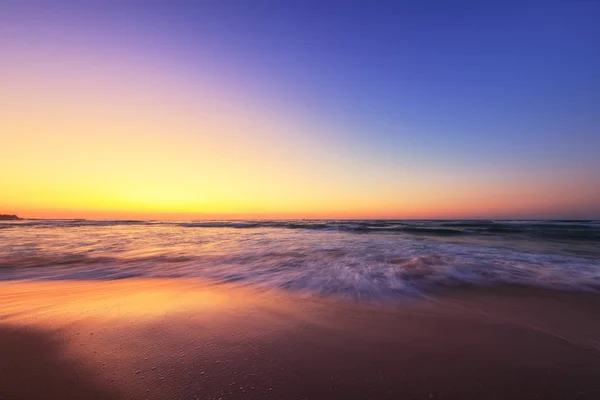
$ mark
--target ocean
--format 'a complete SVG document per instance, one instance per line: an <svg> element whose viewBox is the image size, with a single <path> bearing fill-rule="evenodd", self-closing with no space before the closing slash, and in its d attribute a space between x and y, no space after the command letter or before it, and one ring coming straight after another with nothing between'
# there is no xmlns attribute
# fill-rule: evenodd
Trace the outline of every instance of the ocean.
<svg viewBox="0 0 600 400"><path fill-rule="evenodd" d="M145 277L179 278L200 277L216 283L224 282L268 288L275 288L306 295L337 296L358 299L389 299L423 295L468 286L520 285L572 291L600 291L600 221L515 221L493 220L352 220L133 221L53 220L0 221L0 280L108 280Z"/></svg>

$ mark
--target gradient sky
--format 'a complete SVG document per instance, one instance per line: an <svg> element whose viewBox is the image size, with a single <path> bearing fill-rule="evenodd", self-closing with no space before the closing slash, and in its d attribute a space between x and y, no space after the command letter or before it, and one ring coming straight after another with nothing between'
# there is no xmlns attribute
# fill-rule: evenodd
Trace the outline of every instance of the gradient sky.
<svg viewBox="0 0 600 400"><path fill-rule="evenodd" d="M0 1L0 212L32 217L137 218L461 218L465 217L516 218L600 218L600 0L532 1L257 1Z"/></svg>

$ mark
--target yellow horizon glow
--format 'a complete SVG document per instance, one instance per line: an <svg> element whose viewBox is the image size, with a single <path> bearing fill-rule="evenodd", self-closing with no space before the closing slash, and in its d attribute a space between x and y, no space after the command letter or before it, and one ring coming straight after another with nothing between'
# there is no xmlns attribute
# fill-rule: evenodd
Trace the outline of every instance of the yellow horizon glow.
<svg viewBox="0 0 600 400"><path fill-rule="evenodd" d="M226 80L192 79L170 66L149 58L133 57L118 51L89 54L82 49L36 48L13 48L11 63L0 64L0 140L3 148L0 160L0 213L13 213L30 218L138 218L161 219L218 218L443 218L517 213L578 206L550 184L532 187L524 181L480 177L476 171L424 171L385 159L370 159L354 152L342 141L329 138L331 131L337 129L322 121L306 121L283 106L270 104L263 96Z"/></svg>

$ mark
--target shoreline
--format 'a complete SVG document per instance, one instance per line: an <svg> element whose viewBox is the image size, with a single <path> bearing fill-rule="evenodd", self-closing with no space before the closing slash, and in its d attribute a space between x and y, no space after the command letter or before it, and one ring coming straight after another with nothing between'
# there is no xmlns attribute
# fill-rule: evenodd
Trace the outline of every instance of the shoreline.
<svg viewBox="0 0 600 400"><path fill-rule="evenodd" d="M398 399L463 399L600 398L600 376L600 294L523 288L471 289L454 291L427 299L409 299L400 303L359 302L317 297L302 298L273 290L261 290L194 279L131 279L110 281L0 281L0 350L4 356L0 360L0 399L94 398L111 399L240 399Z"/></svg>

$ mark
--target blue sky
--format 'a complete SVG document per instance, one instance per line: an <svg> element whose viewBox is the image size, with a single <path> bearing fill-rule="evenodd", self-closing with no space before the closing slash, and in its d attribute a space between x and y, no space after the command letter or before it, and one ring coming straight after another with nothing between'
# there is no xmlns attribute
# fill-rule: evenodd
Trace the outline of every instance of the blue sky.
<svg viewBox="0 0 600 400"><path fill-rule="evenodd" d="M330 128L325 135L315 134L315 140L330 151L361 165L378 165L378 170L411 169L426 182L431 173L461 175L481 183L491 180L520 182L515 188L546 181L541 197L561 193L563 186L582 198L565 201L558 213L569 213L564 207L575 207L578 214L599 215L600 187L600 2L591 0L538 1L294 1L132 2L128 1L58 2L51 7L45 2L2 2L10 20L54 24L54 30L79 38L85 45L102 47L116 42L131 52L149 54L178 71L186 79L213 79L233 82L256 99L294 117Z"/></svg>

